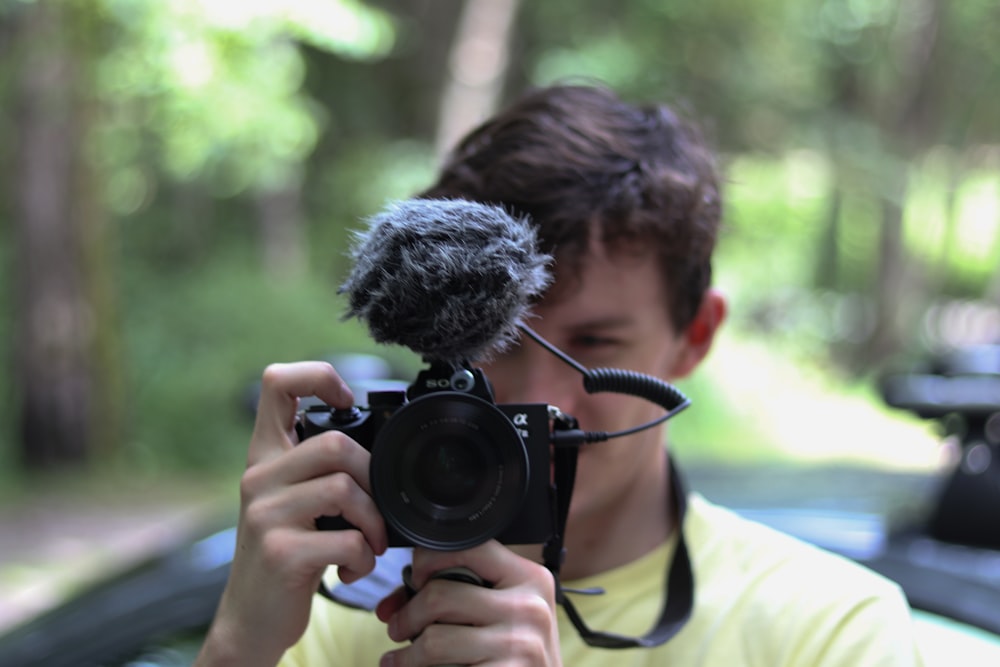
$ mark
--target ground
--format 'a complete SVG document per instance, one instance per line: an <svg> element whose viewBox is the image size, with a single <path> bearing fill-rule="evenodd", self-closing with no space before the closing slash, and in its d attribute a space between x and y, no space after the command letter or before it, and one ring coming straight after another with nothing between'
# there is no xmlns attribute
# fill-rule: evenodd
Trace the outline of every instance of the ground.
<svg viewBox="0 0 1000 667"><path fill-rule="evenodd" d="M235 514L236 506L235 487L224 480L209 480L179 484L156 478L123 480L103 475L96 480L60 485L49 479L41 488L5 499L0 509L0 613L0 633L59 602L89 583L134 564Z"/></svg>

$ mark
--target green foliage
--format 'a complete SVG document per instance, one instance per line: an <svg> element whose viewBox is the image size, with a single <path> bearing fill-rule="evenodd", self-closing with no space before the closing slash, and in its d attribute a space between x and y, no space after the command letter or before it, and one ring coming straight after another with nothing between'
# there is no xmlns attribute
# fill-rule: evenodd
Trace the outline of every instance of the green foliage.
<svg viewBox="0 0 1000 667"><path fill-rule="evenodd" d="M861 463L867 465L924 469L938 457L939 436L933 425L884 406L868 382L848 382L820 357L806 353L803 341L789 343L788 339L749 332L736 323L724 331L707 361L695 376L680 385L693 404L669 423L671 449L684 461L733 464L798 461L802 462L829 461Z"/></svg>
<svg viewBox="0 0 1000 667"><path fill-rule="evenodd" d="M323 117L301 90L305 70L300 43L305 43L354 59L382 58L392 48L394 31L389 16L351 0L318 3L265 1L246 3L198 0L161 3L144 0L106 0L101 6L106 14L111 35L109 47L98 64L95 94L109 105L109 118L95 137L94 156L109 174L109 203L118 214L132 213L144 200L143 194L155 187L150 170L141 168L150 155L138 152L144 140L157 147L154 159L169 178L211 185L217 196L232 196L248 190L281 188L296 180L300 165L315 147Z"/></svg>
<svg viewBox="0 0 1000 667"><path fill-rule="evenodd" d="M369 140L346 142L338 153L339 159L319 164L312 174L311 206L316 212L312 231L314 238L312 260L322 265L331 265L331 259L342 260L345 256L342 249L346 247L348 230L357 229L362 225L362 219L383 208L388 201L410 197L428 185L433 177L433 153L429 143L411 140L391 141L384 140L374 144Z"/></svg>
<svg viewBox="0 0 1000 667"><path fill-rule="evenodd" d="M408 196L428 183L434 162L428 126L436 111L438 71L445 71L446 46L435 42L454 13L454 3L330 1L74 0L95 60L81 65L81 76L90 76L96 116L86 147L108 210L108 253L116 261L128 394L128 448L116 455L129 466L213 468L242 460L251 421L240 396L267 364L371 346L357 324L337 322L343 306L335 294L349 228L391 199ZM672 99L700 118L725 157L727 226L717 259L718 282L732 295L733 355L687 386L697 405L671 428L679 440L727 456L780 455L785 434L774 430L737 380L771 366L785 369L767 391L790 401L782 386L797 383L796 369L836 379L804 383L819 403L845 391L834 356L846 346L863 346L871 332L884 207L903 196L905 253L913 299L980 298L996 280L1000 248L1000 190L995 147L1000 65L996 12L990 0L943 3L938 43L921 70L917 38L933 2L745 0L584 0L523 3L510 85L595 76L634 98ZM302 275L277 278L261 269L254 197L289 186L302 188L307 267ZM11 442L15 386L0 381L0 440ZM21 8L48 0L0 3L0 32ZM15 70L0 65L0 99L11 99ZM11 267L9 230L0 227L0 266ZM0 136L0 161L10 165L14 128ZM4 299L0 337L9 341L13 314ZM9 378L15 352L0 358L0 377ZM901 101L918 101L910 117L901 112ZM0 287L11 294L10 275L3 276Z"/></svg>
<svg viewBox="0 0 1000 667"><path fill-rule="evenodd" d="M855 186L842 192L835 238L827 239L823 230L829 223L834 168L830 158L817 151L796 151L779 158L745 153L731 160L726 167L727 224L717 256L719 278L738 306L733 318L749 329L780 335L788 344L808 347L813 354L829 354L831 345L864 343L870 325L870 290L878 270L881 204L874 192ZM936 278L936 298L974 298L982 294L997 270L996 258L1000 256L1000 176L994 171L972 171L955 184L953 170L939 167L941 158L930 157L924 165L914 165L904 206L904 244L915 273L919 269ZM816 262L826 254L835 255L839 267L835 284L816 284Z"/></svg>
<svg viewBox="0 0 1000 667"><path fill-rule="evenodd" d="M430 148L422 143L405 142L380 145L374 150L358 149L316 176L320 184L313 190L307 243L310 270L300 275L276 276L262 269L257 242L247 231L246 217L253 213L237 200L200 200L196 193L181 191L179 197L194 196L195 217L179 217L168 208L154 207L121 222L119 233L120 273L129 279L121 285L129 392L127 450L118 454L128 465L154 471L162 467L216 470L242 460L253 419L245 395L268 363L320 358L343 352L374 351L389 358L395 367L414 367L412 355L405 350L376 347L360 324L340 321L346 306L336 292L345 271L348 230L362 226L360 218L375 212L390 198L407 196L427 183Z"/></svg>
<svg viewBox="0 0 1000 667"><path fill-rule="evenodd" d="M941 149L928 155L922 163L913 166L911 187L912 195L906 213L906 240L915 258L928 268L941 283L941 289L956 295L973 298L981 293L982 285L987 284L997 269L997 259L1000 255L1000 174L993 170L977 169L964 174L960 182L955 182L952 152Z"/></svg>
<svg viewBox="0 0 1000 667"><path fill-rule="evenodd" d="M253 418L248 393L268 363L326 358L335 353L370 350L374 347L358 323L339 321L345 310L332 276L312 274L282 281L260 272L253 254L244 247L218 253L211 261L178 273L160 273L141 266L132 266L125 301L127 315L124 323L130 391L128 449L120 454L135 467L177 466L193 468L229 467L244 457Z"/></svg>
<svg viewBox="0 0 1000 667"><path fill-rule="evenodd" d="M533 66L529 77L540 84L568 77L591 77L603 80L630 96L646 98L651 96L678 101L712 120L711 128L728 148L777 151L791 140L792 121L804 111L822 105L829 96L816 72L822 67L821 53L811 45L815 37L810 31L816 20L811 5L777 0L746 2L688 0L667 3L650 0L623 4L606 0L593 0L583 3L529 3L525 30L537 35L538 51L530 54Z"/></svg>

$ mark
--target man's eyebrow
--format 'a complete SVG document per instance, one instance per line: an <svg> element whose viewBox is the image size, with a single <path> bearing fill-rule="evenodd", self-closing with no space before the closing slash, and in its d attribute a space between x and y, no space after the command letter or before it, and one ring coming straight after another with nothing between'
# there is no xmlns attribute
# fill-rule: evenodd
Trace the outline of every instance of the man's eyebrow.
<svg viewBox="0 0 1000 667"><path fill-rule="evenodd" d="M570 331L600 330L625 329L632 327L635 323L634 319L628 315L614 315L610 316L584 320L567 325L566 329Z"/></svg>

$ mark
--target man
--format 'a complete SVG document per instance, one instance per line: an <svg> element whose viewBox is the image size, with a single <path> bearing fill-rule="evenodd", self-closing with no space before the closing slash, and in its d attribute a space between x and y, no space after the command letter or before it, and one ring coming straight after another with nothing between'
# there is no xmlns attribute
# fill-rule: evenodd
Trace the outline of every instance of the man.
<svg viewBox="0 0 1000 667"><path fill-rule="evenodd" d="M340 432L327 432L293 446L297 397L315 394L334 406L349 407L354 399L333 369L317 362L268 367L242 487L242 509L232 574L198 664L274 665L282 656L289 665L565 665L919 665L906 604L897 587L857 566L741 519L679 489L660 427L583 449L569 515L561 579L569 589L602 588L603 595L569 595L589 628L637 637L654 625L668 593L667 573L689 553L694 577L694 605L680 631L659 646L621 650L591 647L582 640L559 602L552 573L540 564L539 547L511 547L491 541L464 552L413 552L413 598L397 588L378 603L374 614L313 597L326 566L335 565L343 583L368 576L388 544L384 523L368 493L368 452ZM716 168L697 131L664 106L632 106L601 87L559 86L533 91L471 133L450 155L437 182L422 195L495 203L533 220L543 249L555 257L555 283L532 309L531 324L542 336L586 366L632 369L672 381L688 376L705 357L726 314L725 298L711 286L711 259L721 215ZM483 365L500 403L540 401L577 417L585 430L616 431L656 418L659 408L635 397L585 393L578 373L528 339ZM430 576L453 565L468 568L492 585L485 588ZM316 531L314 517L341 514L358 530Z"/></svg>

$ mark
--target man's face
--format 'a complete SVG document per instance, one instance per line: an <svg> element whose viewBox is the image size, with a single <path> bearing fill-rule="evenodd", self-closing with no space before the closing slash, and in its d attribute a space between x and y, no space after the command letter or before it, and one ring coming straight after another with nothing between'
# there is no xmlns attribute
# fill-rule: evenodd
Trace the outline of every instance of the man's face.
<svg viewBox="0 0 1000 667"><path fill-rule="evenodd" d="M567 286L558 282L552 294L535 307L528 324L550 342L588 368L611 367L633 370L670 380L679 374L687 343L671 326L661 274L653 254L608 254L601 244L594 244L583 262L579 281ZM615 431L642 424L662 414L663 409L639 398L609 393L587 394L580 373L524 336L520 344L482 367L493 384L498 403L527 402L548 403L577 418L583 430ZM634 435L584 447L581 452L570 520L582 520L613 511L622 494L662 459L662 429L654 428Z"/></svg>

